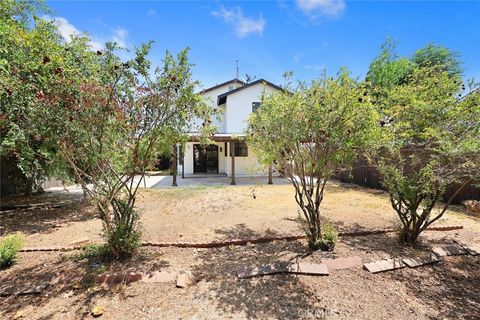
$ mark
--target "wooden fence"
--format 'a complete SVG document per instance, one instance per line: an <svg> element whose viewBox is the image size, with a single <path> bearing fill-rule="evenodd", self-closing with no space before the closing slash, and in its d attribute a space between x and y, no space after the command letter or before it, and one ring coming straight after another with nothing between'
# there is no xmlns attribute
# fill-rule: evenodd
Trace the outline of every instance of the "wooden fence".
<svg viewBox="0 0 480 320"><path fill-rule="evenodd" d="M334 177L344 182L354 183L363 186L375 189L384 189L379 172L375 167L369 165L367 160L363 158L358 158L354 165L353 169L340 172ZM475 200L480 200L480 188L469 183L453 200L453 204L461 204L463 201L472 199ZM459 186L457 185L453 185L448 187L443 196L444 201L447 201L456 191Z"/></svg>

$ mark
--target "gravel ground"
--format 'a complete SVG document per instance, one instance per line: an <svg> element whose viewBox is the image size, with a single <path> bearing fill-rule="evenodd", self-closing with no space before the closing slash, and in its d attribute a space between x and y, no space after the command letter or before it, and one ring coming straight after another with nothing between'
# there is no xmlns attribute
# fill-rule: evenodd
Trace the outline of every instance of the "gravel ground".
<svg viewBox="0 0 480 320"><path fill-rule="evenodd" d="M480 257L465 256L449 257L435 265L412 269L408 268L374 275L360 268L334 271L327 277L299 275L275 275L239 280L235 276L237 267L295 259L307 262L321 262L322 258L343 257L358 255L366 262L384 258L426 255L431 246L447 244L454 240L480 244L480 220L465 215L460 208L453 208L438 225L463 224L464 230L445 232L427 232L421 238L421 244L415 248L406 248L398 245L393 234L342 238L333 253L307 253L305 241L276 241L272 243L211 249L143 248L135 259L124 263L112 263L93 268L95 260L83 258L79 252L21 253L16 265L0 272L0 291L8 287L24 288L42 284L50 284L38 295L0 297L0 320L22 316L26 319L89 319L92 306L101 305L106 309L101 319L386 319L480 319ZM297 214L291 186L200 187L171 190L143 190L139 198L145 239L156 241L196 241L299 233ZM32 210L18 210L0 213L2 231L21 231L27 234L27 246L61 245L87 237L94 241L101 241L101 224L88 204L77 195L61 195L61 200L70 199L76 201L59 208L46 207ZM322 212L342 230L384 228L394 225L394 216L384 193L336 184L329 184ZM106 270L146 272L155 271L192 271L193 283L185 289L176 288L173 283L136 283L99 288L92 283L95 275ZM15 203L28 202L55 201L59 195L48 194L31 199L15 198Z"/></svg>

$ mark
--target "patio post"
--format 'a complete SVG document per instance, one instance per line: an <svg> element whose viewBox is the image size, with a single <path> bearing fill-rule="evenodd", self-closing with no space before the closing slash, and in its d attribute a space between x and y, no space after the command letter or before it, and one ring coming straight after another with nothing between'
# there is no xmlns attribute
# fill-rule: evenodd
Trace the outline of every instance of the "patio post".
<svg viewBox="0 0 480 320"><path fill-rule="evenodd" d="M172 162L171 160L172 166L172 186L177 186L177 163L178 159L177 154L177 145L175 144L173 145Z"/></svg>
<svg viewBox="0 0 480 320"><path fill-rule="evenodd" d="M230 144L231 165L231 185L236 185L235 176L235 148L234 141L231 141Z"/></svg>
<svg viewBox="0 0 480 320"><path fill-rule="evenodd" d="M269 165L268 170L268 184L273 184L272 174L273 170L272 165Z"/></svg>
<svg viewBox="0 0 480 320"><path fill-rule="evenodd" d="M185 153L184 149L185 145L182 144L181 147L182 152L181 150L182 166L182 179L186 178L185 177L184 175L185 161Z"/></svg>

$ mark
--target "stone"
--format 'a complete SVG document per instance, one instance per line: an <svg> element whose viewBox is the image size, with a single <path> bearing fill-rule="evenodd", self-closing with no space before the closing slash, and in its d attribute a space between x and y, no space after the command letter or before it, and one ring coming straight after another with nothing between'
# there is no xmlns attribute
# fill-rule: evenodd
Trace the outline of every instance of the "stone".
<svg viewBox="0 0 480 320"><path fill-rule="evenodd" d="M480 201L472 200L468 200L463 202L463 205L464 203L466 209L466 213L470 215L480 216Z"/></svg>
<svg viewBox="0 0 480 320"><path fill-rule="evenodd" d="M38 294L42 293L43 290L48 287L48 284L44 283L46 284L43 284L21 288L15 287L10 287L6 288L1 291L0 292L0 296L3 297L15 295L25 295Z"/></svg>
<svg viewBox="0 0 480 320"><path fill-rule="evenodd" d="M176 272L164 271L154 271L156 272L152 272L144 274L142 278L142 282L149 283L163 283L176 282L177 278L177 274Z"/></svg>
<svg viewBox="0 0 480 320"><path fill-rule="evenodd" d="M179 288L185 288L191 283L191 279L192 277L190 272L188 270L187 272L183 272L178 275L176 282L176 287Z"/></svg>
<svg viewBox="0 0 480 320"><path fill-rule="evenodd" d="M100 317L104 312L104 308L101 306L95 306L91 311L91 315L94 317Z"/></svg>
<svg viewBox="0 0 480 320"><path fill-rule="evenodd" d="M364 268L370 272L373 273L377 273L381 272L394 270L402 268L406 267L405 266L405 265L401 259L390 259L386 260L380 260L364 264Z"/></svg>
<svg viewBox="0 0 480 320"><path fill-rule="evenodd" d="M442 261L441 257L438 256L434 254L431 255L427 257L415 258L406 258L401 260L410 268L413 268L425 265L436 263Z"/></svg>
<svg viewBox="0 0 480 320"><path fill-rule="evenodd" d="M436 255L441 257L448 256L462 255L466 254L466 252L461 246L457 245L446 245L448 246L438 247L434 247L432 250Z"/></svg>
<svg viewBox="0 0 480 320"><path fill-rule="evenodd" d="M480 255L480 245L464 245L463 247L470 255L477 256L475 255Z"/></svg>
<svg viewBox="0 0 480 320"><path fill-rule="evenodd" d="M322 259L322 263L324 263L327 267L329 271L335 270L339 270L353 268L357 268L362 267L363 264L361 258L358 256L353 256L344 258L328 259Z"/></svg>

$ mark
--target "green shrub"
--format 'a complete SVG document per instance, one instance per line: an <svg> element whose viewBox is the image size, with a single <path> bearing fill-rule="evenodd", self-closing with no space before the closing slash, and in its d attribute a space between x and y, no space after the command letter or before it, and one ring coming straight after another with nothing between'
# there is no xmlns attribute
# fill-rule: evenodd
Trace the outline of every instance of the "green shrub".
<svg viewBox="0 0 480 320"><path fill-rule="evenodd" d="M108 246L114 259L122 259L131 257L136 251L140 245L141 233L136 226L132 227L126 224L122 223L116 222L112 229L107 232L107 238Z"/></svg>
<svg viewBox="0 0 480 320"><path fill-rule="evenodd" d="M321 238L315 243L309 243L310 248L317 250L319 249L323 251L333 251L333 250L335 246L338 241L338 232L333 225L329 222L324 222L322 225L322 229Z"/></svg>
<svg viewBox="0 0 480 320"><path fill-rule="evenodd" d="M112 255L110 250L107 244L102 244L100 245L94 244L83 247L83 252L78 256L82 259L96 260L107 261L112 260Z"/></svg>
<svg viewBox="0 0 480 320"><path fill-rule="evenodd" d="M6 267L11 266L15 261L17 254L18 250L20 250L23 245L24 240L24 236L20 233L13 234L7 235L0 239L0 269Z"/></svg>

